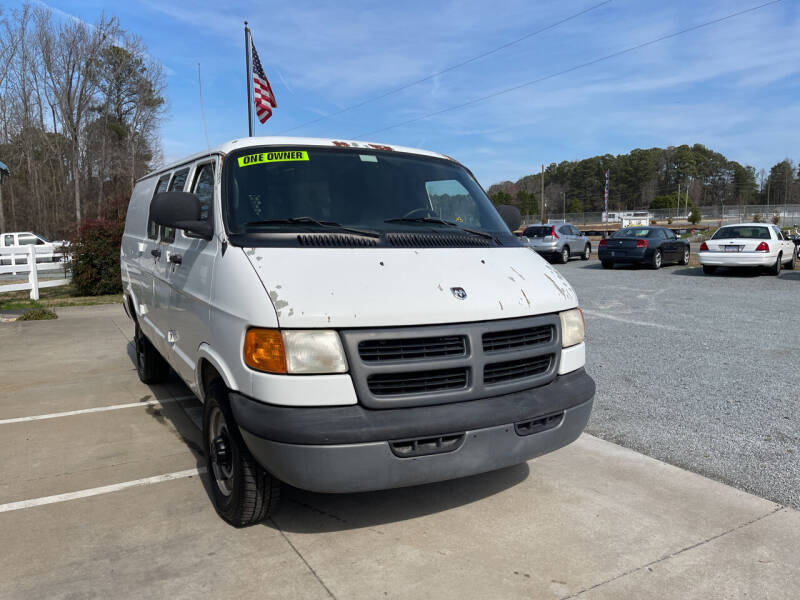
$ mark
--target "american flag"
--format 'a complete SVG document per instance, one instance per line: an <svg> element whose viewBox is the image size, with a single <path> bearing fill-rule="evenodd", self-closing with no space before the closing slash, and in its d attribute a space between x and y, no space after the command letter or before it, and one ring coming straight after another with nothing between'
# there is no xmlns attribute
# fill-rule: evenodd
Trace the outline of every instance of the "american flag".
<svg viewBox="0 0 800 600"><path fill-rule="evenodd" d="M272 115L272 108L277 108L277 104L275 97L261 63L251 36L252 63L254 90L254 102L258 119L263 125Z"/></svg>

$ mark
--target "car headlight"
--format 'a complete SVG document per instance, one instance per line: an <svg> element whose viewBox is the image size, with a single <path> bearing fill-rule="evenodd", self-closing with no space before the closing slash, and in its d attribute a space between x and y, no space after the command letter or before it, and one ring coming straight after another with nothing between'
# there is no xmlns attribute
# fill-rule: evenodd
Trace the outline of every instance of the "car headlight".
<svg viewBox="0 0 800 600"><path fill-rule="evenodd" d="M343 373L347 371L347 363L338 333L331 330L284 330L253 328L246 332L243 354L245 363L250 367L257 370L271 373L308 374Z"/></svg>
<svg viewBox="0 0 800 600"><path fill-rule="evenodd" d="M582 311L578 308L565 311L559 314L561 322L562 336L562 347L566 348L572 346L582 343L585 338L585 325Z"/></svg>

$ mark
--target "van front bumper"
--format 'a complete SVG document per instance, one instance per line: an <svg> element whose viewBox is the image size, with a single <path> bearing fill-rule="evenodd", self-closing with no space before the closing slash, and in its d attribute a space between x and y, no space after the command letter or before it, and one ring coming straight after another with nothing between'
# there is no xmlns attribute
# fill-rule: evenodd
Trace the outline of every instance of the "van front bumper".
<svg viewBox="0 0 800 600"><path fill-rule="evenodd" d="M583 368L540 387L489 398L439 405L377 410L356 406L297 408L265 404L234 392L230 394L231 407L246 445L259 463L280 480L299 488L317 492L344 493L404 487L473 475L521 463L569 444L579 436L587 424L591 411L595 385ZM445 435L454 449L438 453L402 455L397 448L417 447L412 441L420 441L419 447L431 447Z"/></svg>

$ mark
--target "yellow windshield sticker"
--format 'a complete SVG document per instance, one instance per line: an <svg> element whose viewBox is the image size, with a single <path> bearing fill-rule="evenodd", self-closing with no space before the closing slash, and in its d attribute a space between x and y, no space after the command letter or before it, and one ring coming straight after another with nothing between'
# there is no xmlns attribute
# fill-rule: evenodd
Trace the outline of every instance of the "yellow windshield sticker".
<svg viewBox="0 0 800 600"><path fill-rule="evenodd" d="M258 164L277 162L298 161L308 161L309 157L306 151L278 151L274 152L267 152L243 156L238 158L238 166L243 167Z"/></svg>

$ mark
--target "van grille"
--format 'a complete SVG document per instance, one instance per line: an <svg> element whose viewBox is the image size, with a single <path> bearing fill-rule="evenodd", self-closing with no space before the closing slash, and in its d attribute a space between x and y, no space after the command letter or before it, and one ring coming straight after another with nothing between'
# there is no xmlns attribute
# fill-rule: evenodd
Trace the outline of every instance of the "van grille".
<svg viewBox="0 0 800 600"><path fill-rule="evenodd" d="M486 365L484 372L484 383L488 385L531 377L537 375L547 372L550 367L553 355L542 356L522 359Z"/></svg>
<svg viewBox="0 0 800 600"><path fill-rule="evenodd" d="M360 358L366 362L374 362L403 360L411 360L452 356L463 356L466 352L466 344L464 336L441 336L437 337L361 341L358 346Z"/></svg>
<svg viewBox="0 0 800 600"><path fill-rule="evenodd" d="M557 313L537 316L466 323L380 328L342 329L340 333L359 403L371 409L385 409L466 401L496 396L545 385L557 376L561 350L560 320Z"/></svg>
<svg viewBox="0 0 800 600"><path fill-rule="evenodd" d="M431 371L394 373L390 374L372 375L368 377L368 385L371 392L377 396L412 394L426 393L447 390L457 390L466 388L468 381L468 368L455 368Z"/></svg>
<svg viewBox="0 0 800 600"><path fill-rule="evenodd" d="M492 332L484 334L482 340L484 352L488 353L506 351L514 349L523 348L551 342L554 334L554 327L551 325L542 325L542 326L506 331Z"/></svg>

